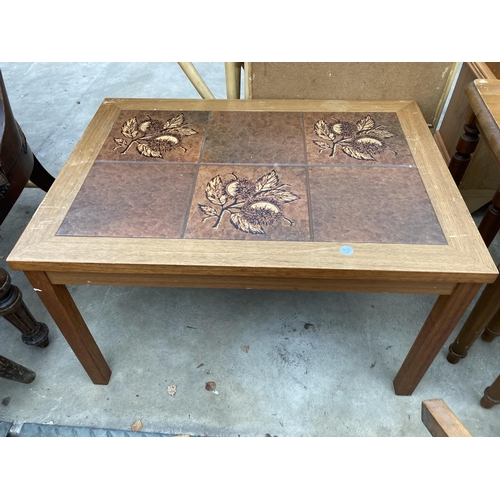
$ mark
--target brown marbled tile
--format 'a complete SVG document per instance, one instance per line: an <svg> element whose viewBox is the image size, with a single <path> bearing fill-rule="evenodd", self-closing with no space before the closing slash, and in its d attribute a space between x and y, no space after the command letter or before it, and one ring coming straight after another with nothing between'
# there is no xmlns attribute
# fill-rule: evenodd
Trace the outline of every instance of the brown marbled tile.
<svg viewBox="0 0 500 500"><path fill-rule="evenodd" d="M415 164L398 118L395 113L315 113L304 113L304 122L308 164L381 166L385 165L396 166L407 166ZM333 156L331 156L333 145L335 150ZM327 139L330 134L333 134L331 139ZM350 152L352 156L348 155L345 151Z"/></svg>
<svg viewBox="0 0 500 500"><path fill-rule="evenodd" d="M202 160L203 163L249 164L305 164L305 157L302 118L302 112L245 112L241 111L228 112L216 111L211 114Z"/></svg>
<svg viewBox="0 0 500 500"><path fill-rule="evenodd" d="M447 244L418 172L417 168L361 167L322 167L309 167L309 177L314 241L325 241L406 244Z"/></svg>
<svg viewBox="0 0 500 500"><path fill-rule="evenodd" d="M199 171L185 235L185 238L232 240L267 240L310 241L310 228L306 188L306 167L208 166L202 165Z"/></svg>
<svg viewBox="0 0 500 500"><path fill-rule="evenodd" d="M62 224L58 231L57 235L84 236L178 238L180 238L184 226L197 167L193 165L158 164L104 163L98 162L93 165Z"/></svg>
<svg viewBox="0 0 500 500"><path fill-rule="evenodd" d="M198 162L208 120L208 112L182 111L153 111L125 110L120 113L113 126L97 157L98 160L161 162Z"/></svg>

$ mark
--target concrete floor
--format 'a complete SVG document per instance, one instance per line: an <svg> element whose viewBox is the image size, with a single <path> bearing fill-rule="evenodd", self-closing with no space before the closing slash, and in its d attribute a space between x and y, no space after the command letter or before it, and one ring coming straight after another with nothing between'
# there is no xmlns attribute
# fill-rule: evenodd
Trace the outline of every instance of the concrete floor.
<svg viewBox="0 0 500 500"><path fill-rule="evenodd" d="M24 345L19 332L5 320L0 320L0 354L36 371L38 377L28 386L0 378L0 421L14 422L14 431L26 422L129 430L133 422L141 419L144 431L177 434L227 436L430 436L420 417L422 399L443 398L474 436L500 436L500 408L485 410L478 405L484 389L499 375L500 342L487 344L479 340L464 361L454 366L445 361L446 348L441 352L412 396L395 396L392 381L435 300L435 296L191 289L96 287L73 286L69 288L113 372L109 386L93 385L22 273L11 272L13 281L22 291L25 301L36 318L50 326L50 344L45 350ZM52 174L56 177L104 97L142 97L195 98L199 97L176 63L151 64L141 63L0 63L1 69L16 118L24 130L33 151ZM0 265L8 269L5 260L45 194L37 189L26 189L0 229ZM217 99L226 97L223 63L200 63L196 65ZM491 248L495 261L500 261L500 245L497 237ZM170 397L166 389L172 381L177 385L177 393ZM216 392L207 392L205 383L216 382Z"/></svg>

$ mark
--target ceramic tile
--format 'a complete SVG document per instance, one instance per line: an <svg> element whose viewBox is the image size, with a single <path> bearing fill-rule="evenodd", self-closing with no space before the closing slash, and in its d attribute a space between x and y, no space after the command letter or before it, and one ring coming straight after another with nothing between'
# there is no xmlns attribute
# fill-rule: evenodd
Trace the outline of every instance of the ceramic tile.
<svg viewBox="0 0 500 500"><path fill-rule="evenodd" d="M61 235L84 236L181 238L196 172L197 165L109 163L97 162L91 169L57 234Z"/></svg>
<svg viewBox="0 0 500 500"><path fill-rule="evenodd" d="M296 112L212 112L210 119L202 160L203 163L250 164L305 164L305 157L302 118L302 113Z"/></svg>
<svg viewBox="0 0 500 500"><path fill-rule="evenodd" d="M396 113L320 113L304 113L304 122L308 164L352 165L375 166L389 165L394 166L407 166L415 164Z"/></svg>
<svg viewBox="0 0 500 500"><path fill-rule="evenodd" d="M208 112L180 111L141 111L127 110L121 112L114 124L96 160L164 162L198 162L208 120Z"/></svg>
<svg viewBox="0 0 500 500"><path fill-rule="evenodd" d="M310 229L306 188L306 168L301 167L207 166L202 165L198 175L185 236L187 238L235 240L273 240L306 241L310 240Z"/></svg>
<svg viewBox="0 0 500 500"><path fill-rule="evenodd" d="M327 241L408 244L447 244L417 169L407 168L347 167L321 167L309 167L310 192L312 209L313 235L315 241Z"/></svg>

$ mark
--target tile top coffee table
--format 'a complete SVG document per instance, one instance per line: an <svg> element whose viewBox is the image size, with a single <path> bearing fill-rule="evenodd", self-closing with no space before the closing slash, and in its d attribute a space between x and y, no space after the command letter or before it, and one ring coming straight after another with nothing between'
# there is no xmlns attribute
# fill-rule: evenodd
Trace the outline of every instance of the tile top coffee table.
<svg viewBox="0 0 500 500"><path fill-rule="evenodd" d="M418 108L414 101L346 101L105 99L62 171L7 260L12 269L23 270L94 383L107 384L112 373L66 288L66 284L236 288L417 293L440 295L393 382L397 394L411 394L483 283L493 283L498 272L453 181Z"/></svg>

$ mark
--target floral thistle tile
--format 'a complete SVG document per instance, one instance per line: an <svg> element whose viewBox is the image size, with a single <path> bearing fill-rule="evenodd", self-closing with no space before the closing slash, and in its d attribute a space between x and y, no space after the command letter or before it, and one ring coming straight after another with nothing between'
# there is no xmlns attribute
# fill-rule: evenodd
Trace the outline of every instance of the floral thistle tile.
<svg viewBox="0 0 500 500"><path fill-rule="evenodd" d="M93 165L62 224L58 231L57 235L80 236L129 237L174 238L181 238L188 210L190 196L196 173L196 165L145 164L97 162Z"/></svg>
<svg viewBox="0 0 500 500"><path fill-rule="evenodd" d="M273 240L310 241L310 229L306 185L306 167L228 166L213 166L201 165L196 184L185 235L185 238L235 240Z"/></svg>
<svg viewBox="0 0 500 500"><path fill-rule="evenodd" d="M370 243L413 244L447 244L417 169L382 167L319 167L309 167L309 177L314 241L336 241Z"/></svg>
<svg viewBox="0 0 500 500"><path fill-rule="evenodd" d="M203 141L208 121L209 112L183 111L141 111L127 110L120 113L102 147L97 160L125 161L186 162L195 163L199 161Z"/></svg>
<svg viewBox="0 0 500 500"><path fill-rule="evenodd" d="M308 164L352 165L375 166L415 166L414 161L396 113L368 113L338 112L315 113L304 113L304 123Z"/></svg>
<svg viewBox="0 0 500 500"><path fill-rule="evenodd" d="M202 159L202 163L249 164L305 164L305 157L302 118L301 112L221 112L213 111L211 115Z"/></svg>

